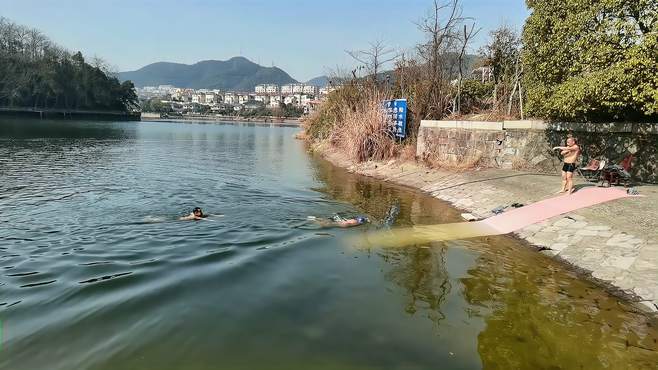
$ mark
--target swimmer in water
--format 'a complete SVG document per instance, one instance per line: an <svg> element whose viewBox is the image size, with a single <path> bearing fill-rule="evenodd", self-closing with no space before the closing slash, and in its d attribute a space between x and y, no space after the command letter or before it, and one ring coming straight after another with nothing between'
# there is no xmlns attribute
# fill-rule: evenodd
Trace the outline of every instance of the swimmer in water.
<svg viewBox="0 0 658 370"><path fill-rule="evenodd" d="M323 227L338 227L345 228L363 225L371 221L365 216L357 216L352 218L346 219L338 215L334 215L334 216L328 219L318 219L312 216L309 217L309 219L314 221Z"/></svg>
<svg viewBox="0 0 658 370"><path fill-rule="evenodd" d="M203 213L203 212L201 208L197 207L195 207L191 213L187 216L181 217L180 220L199 220L204 219L208 216Z"/></svg>

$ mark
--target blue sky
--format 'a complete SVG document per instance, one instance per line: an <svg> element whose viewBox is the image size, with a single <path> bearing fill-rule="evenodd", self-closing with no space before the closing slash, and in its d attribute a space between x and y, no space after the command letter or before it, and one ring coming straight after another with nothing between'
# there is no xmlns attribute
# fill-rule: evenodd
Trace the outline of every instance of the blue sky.
<svg viewBox="0 0 658 370"><path fill-rule="evenodd" d="M267 1L263 0L177 0L0 0L0 15L24 25L40 29L61 46L73 51L81 50L85 56L99 56L121 71L132 70L157 61L189 63L210 59L224 60L240 54L254 61L267 66L276 65L291 74L293 78L303 81L339 67L351 67L354 63L344 51L365 48L370 41L383 40L392 47L403 50L410 48L423 38L415 24L430 8L432 0L334 0L330 1L292 0ZM485 42L489 31L504 23L520 29L528 13L524 0L462 0L463 15L475 18L482 30L473 47L474 51Z"/></svg>

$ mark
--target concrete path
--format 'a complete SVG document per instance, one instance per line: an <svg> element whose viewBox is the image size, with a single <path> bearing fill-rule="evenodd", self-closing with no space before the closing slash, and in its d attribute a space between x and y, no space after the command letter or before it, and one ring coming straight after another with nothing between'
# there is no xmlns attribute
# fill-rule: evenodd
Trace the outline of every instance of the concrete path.
<svg viewBox="0 0 658 370"><path fill-rule="evenodd" d="M515 233L519 237L540 248L545 253L591 273L592 277L605 285L612 286L653 312L658 312L658 185L635 187L644 197L627 198L597 205L529 226ZM354 165L336 153L324 153L327 159L353 172L419 189L437 198L450 202L455 207L466 210L482 218L490 217L494 208L515 203L528 204L553 196L562 184L558 175L531 174L512 170L483 170L457 173L430 169L416 163L400 162L370 162ZM581 179L576 178L577 187L590 186Z"/></svg>

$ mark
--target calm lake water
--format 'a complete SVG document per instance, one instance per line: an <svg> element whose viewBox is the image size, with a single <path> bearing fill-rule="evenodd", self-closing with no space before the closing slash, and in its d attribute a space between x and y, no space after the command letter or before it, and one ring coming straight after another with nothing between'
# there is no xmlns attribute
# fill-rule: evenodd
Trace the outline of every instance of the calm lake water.
<svg viewBox="0 0 658 370"><path fill-rule="evenodd" d="M302 143L293 138L297 129L185 123L32 122L0 120L0 317L2 328L0 368L9 370L134 369L407 369L656 369L658 365L657 323L553 262L506 236L392 249L355 250L342 241L348 236L377 229L391 207L399 203L400 212L392 227L458 221L458 213L441 202L419 193L350 174L308 154ZM334 215L368 214L373 224L351 229L321 229L306 217ZM213 216L203 221L177 221L197 205Z"/></svg>

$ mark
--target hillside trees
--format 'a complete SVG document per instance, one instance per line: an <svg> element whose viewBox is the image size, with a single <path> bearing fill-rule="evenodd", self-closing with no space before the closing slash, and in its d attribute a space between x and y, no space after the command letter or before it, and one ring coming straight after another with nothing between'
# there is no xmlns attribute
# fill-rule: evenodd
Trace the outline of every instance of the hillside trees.
<svg viewBox="0 0 658 370"><path fill-rule="evenodd" d="M97 60L92 65L87 63L80 52L72 54L59 47L38 31L15 24L4 18L0 18L0 106L11 107L54 108L88 110L111 110L126 111L136 107L137 97L132 82L128 81L120 83L114 75L110 73L101 61Z"/></svg>

